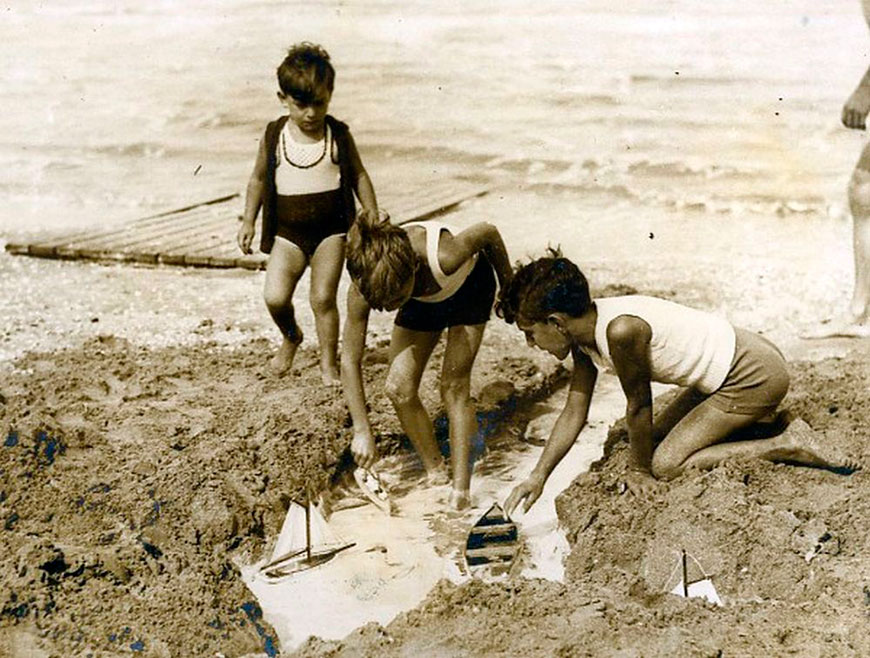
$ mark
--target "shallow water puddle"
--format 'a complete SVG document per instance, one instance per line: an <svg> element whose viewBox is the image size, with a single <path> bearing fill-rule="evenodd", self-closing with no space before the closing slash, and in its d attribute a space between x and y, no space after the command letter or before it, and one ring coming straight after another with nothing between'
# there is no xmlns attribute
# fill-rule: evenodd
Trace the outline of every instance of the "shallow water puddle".
<svg viewBox="0 0 870 658"><path fill-rule="evenodd" d="M473 507L459 514L446 507L450 487L409 487L421 472L415 455L398 455L380 461L378 471L390 490L397 512L390 518L371 504L333 513L329 521L332 530L343 539L357 544L323 565L270 584L258 576L259 564L240 566L245 583L256 596L266 619L276 630L283 650L291 650L312 635L327 639L340 639L357 627L373 621L386 626L398 613L416 607L439 580L445 578L458 584L470 578L461 554L469 528L495 501L503 503L514 486L525 478L534 466L543 447L525 444L522 450L491 450L477 461L472 481ZM514 515L521 536L521 576L563 580L563 561L570 547L557 522L554 498L600 456L609 425L624 413L624 398L615 377L601 375L587 425L579 439L552 474L537 504L525 515L519 509ZM543 427L552 427L567 394L563 389L548 400L549 418L541 419ZM491 438L490 443L498 444L498 436Z"/></svg>

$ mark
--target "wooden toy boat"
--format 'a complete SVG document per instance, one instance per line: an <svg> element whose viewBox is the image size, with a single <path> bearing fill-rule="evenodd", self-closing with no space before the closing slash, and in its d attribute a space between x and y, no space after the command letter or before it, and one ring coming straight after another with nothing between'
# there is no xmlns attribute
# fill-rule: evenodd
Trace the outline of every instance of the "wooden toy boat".
<svg viewBox="0 0 870 658"><path fill-rule="evenodd" d="M368 469L357 467L353 473L356 484L366 498L387 515L391 515L393 511L392 503L386 490L377 474Z"/></svg>
<svg viewBox="0 0 870 658"><path fill-rule="evenodd" d="M469 531L465 549L465 559L470 571L479 566L492 565L495 571L504 572L509 570L517 556L519 551L518 532L516 524L506 517L502 508L499 504L495 502L480 518Z"/></svg>

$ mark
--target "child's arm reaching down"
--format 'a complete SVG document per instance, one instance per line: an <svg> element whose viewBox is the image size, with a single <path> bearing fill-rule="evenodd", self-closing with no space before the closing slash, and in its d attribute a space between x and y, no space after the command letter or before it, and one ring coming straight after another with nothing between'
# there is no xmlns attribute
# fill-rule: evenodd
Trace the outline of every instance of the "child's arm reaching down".
<svg viewBox="0 0 870 658"><path fill-rule="evenodd" d="M357 464L365 468L372 467L377 457L374 439L366 408L366 401L361 366L365 345L370 308L355 284L351 283L347 296L347 313L343 335L341 361L341 372L342 386L353 424L353 439L351 445L351 451Z"/></svg>
<svg viewBox="0 0 870 658"><path fill-rule="evenodd" d="M515 487L505 502L504 509L509 517L524 500L523 511L527 512L540 496L545 484L551 473L571 448L587 421L589 408L597 377L597 371L589 357L577 348L573 352L574 368L568 394L565 405L553 428L538 462L526 480Z"/></svg>
<svg viewBox="0 0 870 658"><path fill-rule="evenodd" d="M613 362L626 398L626 422L631 450L630 469L627 479L627 484L632 493L639 496L649 495L654 489L656 482L651 473L651 466L653 450L651 378L649 356L651 329L648 323L638 317L623 315L612 320L607 327L607 338Z"/></svg>
<svg viewBox="0 0 870 658"><path fill-rule="evenodd" d="M348 131L347 140L349 147L349 155L354 178L354 182L353 187L363 209L373 214L372 217L377 217L378 208L374 186L363 164L352 135Z"/></svg>

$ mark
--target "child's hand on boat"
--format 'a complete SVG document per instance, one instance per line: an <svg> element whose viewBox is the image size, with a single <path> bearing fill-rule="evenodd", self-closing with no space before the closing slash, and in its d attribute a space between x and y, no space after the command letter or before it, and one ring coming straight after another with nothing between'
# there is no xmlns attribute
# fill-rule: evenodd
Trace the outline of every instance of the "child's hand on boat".
<svg viewBox="0 0 870 658"><path fill-rule="evenodd" d="M526 513L541 495L546 478L536 475L533 472L526 480L515 487L505 502L504 509L508 517L511 517L515 508L525 499L525 503L523 506L523 512Z"/></svg>

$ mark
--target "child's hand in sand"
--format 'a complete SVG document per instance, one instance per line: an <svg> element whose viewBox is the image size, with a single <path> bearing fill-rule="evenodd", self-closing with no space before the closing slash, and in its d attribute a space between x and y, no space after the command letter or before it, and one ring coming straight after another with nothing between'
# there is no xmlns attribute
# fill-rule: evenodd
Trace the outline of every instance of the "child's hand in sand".
<svg viewBox="0 0 870 658"><path fill-rule="evenodd" d="M647 497L654 493L658 486L659 482L647 471L636 470L632 470L627 473L625 483L631 493L638 497Z"/></svg>
<svg viewBox="0 0 870 658"><path fill-rule="evenodd" d="M377 451L375 445L374 439L370 432L355 432L350 447L351 452L357 465L363 468L368 469L372 467L377 459Z"/></svg>
<svg viewBox="0 0 870 658"><path fill-rule="evenodd" d="M517 506L525 499L525 503L523 506L523 513L527 512L540 496L544 486L545 478L532 474L523 482L515 487L505 502L504 509L507 516L510 517Z"/></svg>

